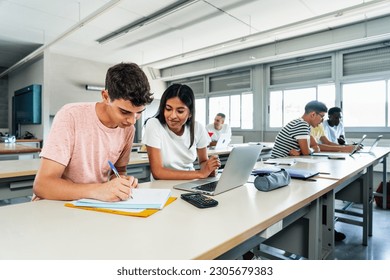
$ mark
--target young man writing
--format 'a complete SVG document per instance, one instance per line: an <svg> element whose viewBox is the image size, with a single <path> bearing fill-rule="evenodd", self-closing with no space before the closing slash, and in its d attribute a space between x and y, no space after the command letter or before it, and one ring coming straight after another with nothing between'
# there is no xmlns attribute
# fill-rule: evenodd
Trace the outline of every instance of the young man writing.
<svg viewBox="0 0 390 280"><path fill-rule="evenodd" d="M41 165L36 176L33 187L34 195L33 201L40 198L59 200L72 200L84 198L90 198L105 201L117 201L129 199L132 187L137 187L138 183L137 179L131 176L126 176L126 169L129 159L135 131L134 125L147 105L153 100L148 80L144 72L135 63L122 63L109 68L106 75L105 90L101 91L102 101L95 103L80 103L68 104L61 108L56 115L48 137L45 142L41 154ZM112 172L108 162L113 162L120 175L117 179Z"/></svg>

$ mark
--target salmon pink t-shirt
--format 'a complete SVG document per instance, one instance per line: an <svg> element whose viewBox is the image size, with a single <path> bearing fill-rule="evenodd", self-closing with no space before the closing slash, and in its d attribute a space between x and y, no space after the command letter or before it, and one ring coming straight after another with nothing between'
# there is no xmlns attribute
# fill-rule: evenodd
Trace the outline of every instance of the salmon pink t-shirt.
<svg viewBox="0 0 390 280"><path fill-rule="evenodd" d="M102 124L98 118L96 112L96 103L74 103L63 106L55 116L48 138L45 141L40 156L57 162L66 167L62 177L76 183L98 183L107 182L110 171L109 160L119 166L123 166L128 164L135 131L135 126L123 128L109 128Z"/></svg>

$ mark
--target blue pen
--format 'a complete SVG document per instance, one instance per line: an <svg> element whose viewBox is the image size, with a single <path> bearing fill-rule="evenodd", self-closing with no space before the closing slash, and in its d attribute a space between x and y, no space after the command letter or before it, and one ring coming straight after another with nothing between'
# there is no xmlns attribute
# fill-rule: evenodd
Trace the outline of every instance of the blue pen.
<svg viewBox="0 0 390 280"><path fill-rule="evenodd" d="M108 161L110 167L118 179L119 177L120 179L120 176L117 170L111 161Z"/></svg>
<svg viewBox="0 0 390 280"><path fill-rule="evenodd" d="M111 161L108 161L110 167L118 179L119 177L120 179L120 176L117 170L114 165ZM131 198L133 198L131 194L130 197Z"/></svg>

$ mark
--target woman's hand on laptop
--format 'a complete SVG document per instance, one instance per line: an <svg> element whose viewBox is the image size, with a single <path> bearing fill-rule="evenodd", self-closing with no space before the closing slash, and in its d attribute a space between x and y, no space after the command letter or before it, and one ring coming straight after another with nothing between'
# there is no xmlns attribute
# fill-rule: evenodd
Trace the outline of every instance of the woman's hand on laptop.
<svg viewBox="0 0 390 280"><path fill-rule="evenodd" d="M214 177L217 175L218 171L218 169L221 165L221 163L219 157L216 155L212 155L203 165L202 163L201 170L202 174L204 174L206 179L206 177Z"/></svg>

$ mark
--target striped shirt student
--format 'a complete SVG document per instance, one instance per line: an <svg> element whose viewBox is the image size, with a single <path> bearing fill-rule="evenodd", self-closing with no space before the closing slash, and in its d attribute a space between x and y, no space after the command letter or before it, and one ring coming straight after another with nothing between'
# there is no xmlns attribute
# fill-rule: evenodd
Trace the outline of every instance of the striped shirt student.
<svg viewBox="0 0 390 280"><path fill-rule="evenodd" d="M311 101L305 105L305 112L302 117L291 121L284 127L280 131L276 137L274 146L271 154L271 158L277 158L290 156L309 155L314 151L319 152L318 146L311 148L310 145L310 126L316 127L322 122L327 111L327 107L324 103L317 101Z"/></svg>
<svg viewBox="0 0 390 280"><path fill-rule="evenodd" d="M301 150L298 142L299 139L303 139L309 141L310 139L310 127L308 123L301 118L289 122L278 134L275 140L275 144L272 151L271 157L274 158L287 157L292 149Z"/></svg>

